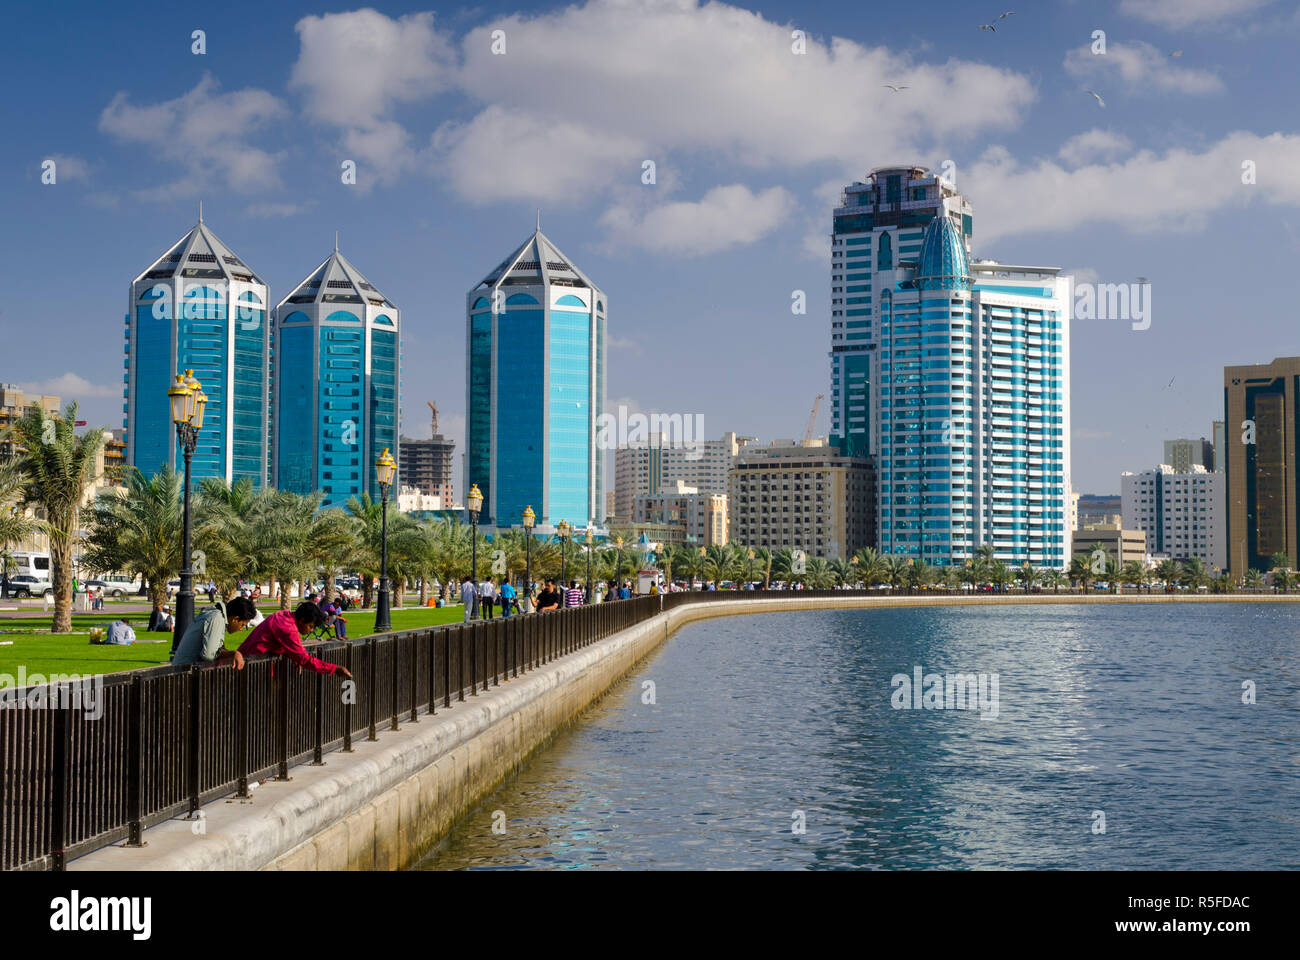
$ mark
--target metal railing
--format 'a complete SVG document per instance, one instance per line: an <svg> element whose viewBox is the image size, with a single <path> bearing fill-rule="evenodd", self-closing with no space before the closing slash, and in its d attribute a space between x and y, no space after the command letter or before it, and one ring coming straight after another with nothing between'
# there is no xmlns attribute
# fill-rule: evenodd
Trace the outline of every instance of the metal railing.
<svg viewBox="0 0 1300 960"><path fill-rule="evenodd" d="M690 603L782 597L795 598L918 596L1001 597L1021 592L973 594L965 590L706 591L673 593L462 624L451 624L313 645L310 651L322 660L347 667L354 680L301 671L279 657L251 657L241 672L228 665L155 668L3 691L6 701L0 709L0 869L63 869L68 860L119 841L138 846L145 828L178 815L195 816L203 805L230 794L245 798L263 778L286 779L294 765L319 762L329 751L351 751L357 738L376 740L381 732L447 707L678 606Z"/></svg>

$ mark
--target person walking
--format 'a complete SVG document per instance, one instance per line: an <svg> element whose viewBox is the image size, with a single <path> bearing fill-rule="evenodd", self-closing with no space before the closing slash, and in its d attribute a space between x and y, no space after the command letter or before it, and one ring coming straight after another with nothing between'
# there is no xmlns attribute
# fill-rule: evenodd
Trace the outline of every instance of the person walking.
<svg viewBox="0 0 1300 960"><path fill-rule="evenodd" d="M464 609L464 622L468 623L477 616L478 592L473 581L468 579L461 582L460 593Z"/></svg>
<svg viewBox="0 0 1300 960"><path fill-rule="evenodd" d="M570 586L565 595L564 607L576 607L583 605L583 590L579 587L577 579L570 581Z"/></svg>
<svg viewBox="0 0 1300 960"><path fill-rule="evenodd" d="M172 660L172 665L183 666L199 662L210 663L234 656L234 652L225 649L225 634L241 632L257 617L256 608L248 598L237 597L228 602L218 602L199 613L182 636Z"/></svg>
<svg viewBox="0 0 1300 960"><path fill-rule="evenodd" d="M508 578L504 578L499 591L503 616L507 618L511 616L512 608L516 602L516 593L515 589Z"/></svg>
<svg viewBox="0 0 1300 960"><path fill-rule="evenodd" d="M560 593L556 588L555 581L548 579L536 599L536 610L540 613L559 609L563 599Z"/></svg>
<svg viewBox="0 0 1300 960"><path fill-rule="evenodd" d="M483 619L487 620L491 620L493 615L493 608L496 595L496 588L494 582L490 576L483 581L480 587L480 601L483 613Z"/></svg>

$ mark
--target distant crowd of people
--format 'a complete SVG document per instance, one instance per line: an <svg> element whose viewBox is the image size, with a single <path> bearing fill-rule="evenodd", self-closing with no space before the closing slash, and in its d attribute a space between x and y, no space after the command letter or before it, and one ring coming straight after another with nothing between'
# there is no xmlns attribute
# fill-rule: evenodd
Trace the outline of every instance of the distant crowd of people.
<svg viewBox="0 0 1300 960"><path fill-rule="evenodd" d="M525 594L521 601L515 586L506 578L501 578L499 587L496 579L489 577L477 584L470 580L464 580L460 585L459 591L464 610L465 623L477 619L491 620L498 605L503 617L509 617L514 613L546 612L564 607L575 607L587 603L586 593L577 580L571 580L567 589L553 579L547 579ZM633 592L631 581L621 581L616 585L594 587L592 603L632 598ZM651 595L659 592L657 584L652 584Z"/></svg>

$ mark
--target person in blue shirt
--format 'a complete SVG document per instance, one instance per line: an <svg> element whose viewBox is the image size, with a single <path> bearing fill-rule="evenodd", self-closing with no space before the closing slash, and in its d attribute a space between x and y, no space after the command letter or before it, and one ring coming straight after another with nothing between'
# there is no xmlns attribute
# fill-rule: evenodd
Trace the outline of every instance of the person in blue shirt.
<svg viewBox="0 0 1300 960"><path fill-rule="evenodd" d="M516 591L509 579L504 579L498 593L501 600L501 605L504 616L508 618L511 614L512 606L514 606L516 601Z"/></svg>

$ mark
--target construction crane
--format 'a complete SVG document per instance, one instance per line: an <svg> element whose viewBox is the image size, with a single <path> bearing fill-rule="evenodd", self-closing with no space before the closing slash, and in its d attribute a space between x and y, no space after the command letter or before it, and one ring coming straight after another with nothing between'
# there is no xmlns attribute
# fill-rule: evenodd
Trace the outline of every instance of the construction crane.
<svg viewBox="0 0 1300 960"><path fill-rule="evenodd" d="M803 446L808 447L811 443L815 428L817 415L820 403L824 398L824 394L818 394L814 402L809 418L803 441Z"/></svg>
<svg viewBox="0 0 1300 960"><path fill-rule="evenodd" d="M432 413L432 435L436 437L438 434L438 418L436 405L432 402L427 402L427 404L430 408Z"/></svg>

